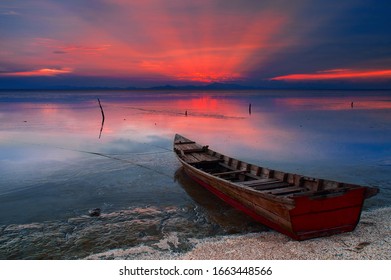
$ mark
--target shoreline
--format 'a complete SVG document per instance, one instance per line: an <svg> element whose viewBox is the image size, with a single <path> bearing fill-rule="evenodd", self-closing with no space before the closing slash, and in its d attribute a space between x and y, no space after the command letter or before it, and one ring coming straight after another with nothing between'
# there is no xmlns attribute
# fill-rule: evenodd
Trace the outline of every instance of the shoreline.
<svg viewBox="0 0 391 280"><path fill-rule="evenodd" d="M202 239L191 239L194 246L190 251L183 253L178 253L173 250L164 252L145 246L139 246L127 249L117 249L88 256L86 259L99 260L105 259L128 260L391 260L391 207L386 207L363 212L359 223L354 231L331 236L301 241L296 241L280 233L273 231L224 236ZM165 243L176 246L176 235L166 237Z"/></svg>
<svg viewBox="0 0 391 280"><path fill-rule="evenodd" d="M191 251L180 256L178 259L189 260L221 259L222 260L254 260L258 259L279 260L387 260L391 259L391 207L387 207L365 212L363 212L359 223L354 231L327 237L312 239L304 241L295 241L284 235L273 231L254 234L254 233L236 236L228 236L216 239L215 238L201 242L194 247Z"/></svg>

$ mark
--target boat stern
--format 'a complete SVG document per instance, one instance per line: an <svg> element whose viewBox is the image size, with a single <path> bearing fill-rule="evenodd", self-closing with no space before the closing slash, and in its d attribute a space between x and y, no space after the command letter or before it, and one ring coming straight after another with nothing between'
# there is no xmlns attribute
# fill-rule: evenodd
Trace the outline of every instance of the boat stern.
<svg viewBox="0 0 391 280"><path fill-rule="evenodd" d="M351 189L343 193L322 195L311 197L304 196L294 198L295 200L296 207L290 211L290 216L292 225L292 229L295 234L295 239L302 240L332 235L339 233L353 231L357 225L359 221L362 209L363 203L366 197L366 187L361 188Z"/></svg>

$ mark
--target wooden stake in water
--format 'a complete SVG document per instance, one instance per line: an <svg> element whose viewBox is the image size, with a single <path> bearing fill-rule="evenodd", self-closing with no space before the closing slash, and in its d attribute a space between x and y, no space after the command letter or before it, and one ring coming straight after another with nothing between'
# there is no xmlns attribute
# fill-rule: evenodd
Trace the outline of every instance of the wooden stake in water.
<svg viewBox="0 0 391 280"><path fill-rule="evenodd" d="M99 98L97 98L101 112L102 116L102 120L100 132L99 137L100 140L101 136L103 129L105 118L104 112Z"/></svg>

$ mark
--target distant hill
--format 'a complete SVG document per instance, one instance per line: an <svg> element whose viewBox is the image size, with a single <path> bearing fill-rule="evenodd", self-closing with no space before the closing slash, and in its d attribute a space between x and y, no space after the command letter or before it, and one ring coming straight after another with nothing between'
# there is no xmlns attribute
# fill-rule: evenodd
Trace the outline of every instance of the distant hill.
<svg viewBox="0 0 391 280"><path fill-rule="evenodd" d="M259 86L248 86L231 83L213 83L201 85L172 85L168 84L163 86L143 87L126 86L124 87L102 86L90 86L48 85L44 86L36 84L32 85L20 84L12 84L12 86L4 87L0 87L0 91L15 90L30 90L34 91L39 90L64 90L68 91L75 90L85 91L92 90L96 91L111 90L132 90L136 91L155 90L167 91L186 90L204 91L213 90L263 90L267 89L302 90L374 90L372 89L381 90L387 90L391 89L391 84L384 86L384 83L381 87L378 85L369 83L364 86L358 87L354 84L322 84L312 83L286 84L273 81L274 82L266 82Z"/></svg>
<svg viewBox="0 0 391 280"><path fill-rule="evenodd" d="M178 86L170 85L147 87L139 87L129 86L125 87L95 86L71 86L67 85L51 86L37 86L31 87L23 86L0 89L1 90L164 90L168 91L177 90L239 90L262 89L258 87L243 86L243 85L224 83L210 83L212 84L200 85L188 85Z"/></svg>
<svg viewBox="0 0 391 280"><path fill-rule="evenodd" d="M221 83L214 83L210 84L197 86L192 85L176 86L169 85L161 86L146 88L144 89L159 90L240 90L257 89L253 87L252 87L235 84ZM133 88L126 88L129 89L135 89Z"/></svg>

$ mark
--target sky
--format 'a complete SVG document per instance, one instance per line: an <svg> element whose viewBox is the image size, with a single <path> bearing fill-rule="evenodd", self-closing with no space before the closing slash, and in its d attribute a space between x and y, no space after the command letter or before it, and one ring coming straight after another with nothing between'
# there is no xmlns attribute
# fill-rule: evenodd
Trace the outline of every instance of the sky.
<svg viewBox="0 0 391 280"><path fill-rule="evenodd" d="M259 87L314 87L391 88L391 1L387 0L262 0L70 0L1 0L0 5L0 89L18 88L73 87L147 87L163 85L203 85L211 83L231 83Z"/></svg>

